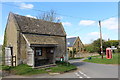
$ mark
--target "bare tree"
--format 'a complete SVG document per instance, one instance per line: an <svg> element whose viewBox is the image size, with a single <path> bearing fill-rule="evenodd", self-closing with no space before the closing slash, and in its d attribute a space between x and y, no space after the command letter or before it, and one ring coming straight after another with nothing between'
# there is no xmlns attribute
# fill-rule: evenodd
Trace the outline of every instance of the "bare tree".
<svg viewBox="0 0 120 80"><path fill-rule="evenodd" d="M53 10L49 10L51 11L45 12L43 13L38 15L37 18L38 19L40 19L53 22L59 22L61 20L56 17L56 12Z"/></svg>

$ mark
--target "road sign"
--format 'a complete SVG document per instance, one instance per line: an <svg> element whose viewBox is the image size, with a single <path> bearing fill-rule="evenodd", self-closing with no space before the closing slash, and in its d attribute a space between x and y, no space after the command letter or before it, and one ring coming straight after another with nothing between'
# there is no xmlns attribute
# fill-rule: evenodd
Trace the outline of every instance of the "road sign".
<svg viewBox="0 0 120 80"><path fill-rule="evenodd" d="M118 49L114 47L116 46L111 46L112 51L113 50Z"/></svg>

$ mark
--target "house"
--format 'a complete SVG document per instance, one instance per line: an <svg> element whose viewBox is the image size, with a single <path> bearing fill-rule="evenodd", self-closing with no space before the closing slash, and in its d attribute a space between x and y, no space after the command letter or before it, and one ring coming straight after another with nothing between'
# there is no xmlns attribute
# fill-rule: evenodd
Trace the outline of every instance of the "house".
<svg viewBox="0 0 120 80"><path fill-rule="evenodd" d="M73 52L75 50L77 54L75 55L79 55L82 51L83 53L85 49L83 44L79 37L80 36L76 37L67 38L67 47L70 53L71 53L71 50ZM69 54L69 58L71 56L73 56Z"/></svg>
<svg viewBox="0 0 120 80"><path fill-rule="evenodd" d="M48 64L54 64L56 60L56 58L62 57L66 56L66 49L67 51L66 44L66 33L61 23L56 23L42 20L38 19L32 18L27 17L16 14L10 12L9 14L8 21L7 23L5 33L6 31L6 39L5 56L5 61L6 65L12 66L16 66L20 64L27 64L30 66L34 67L43 65Z"/></svg>

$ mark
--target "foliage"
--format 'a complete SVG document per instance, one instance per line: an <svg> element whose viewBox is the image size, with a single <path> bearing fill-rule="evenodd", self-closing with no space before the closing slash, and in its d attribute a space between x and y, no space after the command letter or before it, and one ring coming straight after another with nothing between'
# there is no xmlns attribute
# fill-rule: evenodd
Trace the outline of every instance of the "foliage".
<svg viewBox="0 0 120 80"><path fill-rule="evenodd" d="M73 50L70 50L70 57L74 58L75 54L77 53L76 48L73 48Z"/></svg>
<svg viewBox="0 0 120 80"><path fill-rule="evenodd" d="M100 47L101 46L100 43L100 39L96 39L98 40L93 41L93 43L92 43L94 47L94 51L99 53L100 54L101 54ZM105 44L105 40L102 40L102 42L103 52L107 51L106 50Z"/></svg>
<svg viewBox="0 0 120 80"><path fill-rule="evenodd" d="M77 54L76 48L73 48L73 59L75 55L76 54Z"/></svg>
<svg viewBox="0 0 120 80"><path fill-rule="evenodd" d="M105 44L105 48L109 47L114 46L117 48L118 48L119 42L118 40L108 40L110 41L106 41ZM119 49L117 50L113 50L113 52L115 52L119 51Z"/></svg>
<svg viewBox="0 0 120 80"><path fill-rule="evenodd" d="M119 41L117 40L108 40L110 41L106 41L106 46L109 47L113 46L118 47L119 43Z"/></svg>
<svg viewBox="0 0 120 80"><path fill-rule="evenodd" d="M2 66L2 70L10 71L13 67L12 66L0 65Z"/></svg>
<svg viewBox="0 0 120 80"><path fill-rule="evenodd" d="M67 66L69 64L70 66L70 63L69 63L62 61L56 61L56 64L59 65L63 65Z"/></svg>
<svg viewBox="0 0 120 80"><path fill-rule="evenodd" d="M73 48L73 54L76 54L76 48Z"/></svg>
<svg viewBox="0 0 120 80"><path fill-rule="evenodd" d="M118 53L120 53L120 48L118 48Z"/></svg>
<svg viewBox="0 0 120 80"><path fill-rule="evenodd" d="M91 44L87 45L85 45L85 50L90 53L96 52L94 50L94 46Z"/></svg>
<svg viewBox="0 0 120 80"><path fill-rule="evenodd" d="M72 57L73 53L72 49L71 51L70 49L70 57Z"/></svg>
<svg viewBox="0 0 120 80"><path fill-rule="evenodd" d="M100 43L100 39L96 39L98 40L94 40L91 44L85 46L86 50L87 51L91 53L96 52L98 52L100 55L100 45L101 47ZM117 40L111 40L107 41L103 40L102 41L103 46L102 44L103 50L103 52L106 52L106 48L113 46L118 47L119 43L119 41ZM115 49L115 51L116 51L116 50ZM119 51L119 50L118 49L118 51Z"/></svg>

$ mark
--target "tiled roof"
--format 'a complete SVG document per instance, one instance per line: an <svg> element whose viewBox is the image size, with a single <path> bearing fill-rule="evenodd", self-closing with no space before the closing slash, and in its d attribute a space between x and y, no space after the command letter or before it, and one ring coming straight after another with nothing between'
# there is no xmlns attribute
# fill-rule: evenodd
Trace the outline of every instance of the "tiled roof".
<svg viewBox="0 0 120 80"><path fill-rule="evenodd" d="M39 19L30 18L25 16L23 16L16 14L10 13L11 16L12 14L15 19L17 23L19 28L21 31L21 32L32 33L42 34L55 35L62 36L66 36L66 34L63 27L61 23L57 23L46 21Z"/></svg>
<svg viewBox="0 0 120 80"><path fill-rule="evenodd" d="M44 36L40 35L28 34L23 34L28 41L31 45L40 44L40 45L43 44L41 45L47 44L45 45L55 44L53 45L59 44L54 40L53 36Z"/></svg>
<svg viewBox="0 0 120 80"><path fill-rule="evenodd" d="M67 47L72 47L77 37L73 37L71 38L67 38Z"/></svg>

